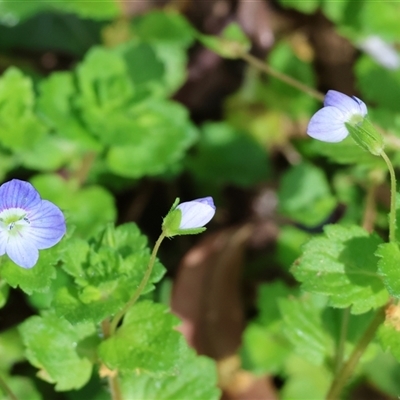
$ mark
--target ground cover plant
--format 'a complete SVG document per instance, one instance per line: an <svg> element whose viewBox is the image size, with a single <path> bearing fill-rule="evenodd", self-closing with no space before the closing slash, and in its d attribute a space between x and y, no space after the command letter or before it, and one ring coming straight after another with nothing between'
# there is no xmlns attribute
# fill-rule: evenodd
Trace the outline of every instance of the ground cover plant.
<svg viewBox="0 0 400 400"><path fill-rule="evenodd" d="M400 283L400 203L395 175L400 166L400 73L398 3L311 0L186 2L166 1L121 2L114 0L93 2L53 1L0 2L0 399L144 400L159 399L324 399L397 398L400 394Z"/></svg>

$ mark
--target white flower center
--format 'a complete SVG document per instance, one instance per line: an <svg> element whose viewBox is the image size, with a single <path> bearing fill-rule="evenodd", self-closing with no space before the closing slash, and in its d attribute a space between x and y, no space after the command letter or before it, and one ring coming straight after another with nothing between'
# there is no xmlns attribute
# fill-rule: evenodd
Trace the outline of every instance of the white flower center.
<svg viewBox="0 0 400 400"><path fill-rule="evenodd" d="M6 233L10 236L20 235L29 227L30 223L25 210L18 208L9 208L4 210L0 212L0 229L7 232Z"/></svg>

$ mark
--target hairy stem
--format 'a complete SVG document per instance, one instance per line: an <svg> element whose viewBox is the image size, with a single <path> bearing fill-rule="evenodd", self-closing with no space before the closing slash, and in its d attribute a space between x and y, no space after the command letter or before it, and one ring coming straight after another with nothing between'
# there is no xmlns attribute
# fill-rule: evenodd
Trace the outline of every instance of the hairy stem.
<svg viewBox="0 0 400 400"><path fill-rule="evenodd" d="M352 374L359 360L369 344L373 339L378 328L384 319L384 309L382 308L377 311L375 316L368 327L364 334L359 341L353 350L347 362L343 365L333 381L331 386L326 397L327 400L336 400L340 398L340 394L347 381Z"/></svg>
<svg viewBox="0 0 400 400"><path fill-rule="evenodd" d="M285 74L274 69L264 62L255 57L248 53L242 53L240 56L241 58L254 67L270 75L307 94L319 101L323 102L325 96L320 92Z"/></svg>
<svg viewBox="0 0 400 400"><path fill-rule="evenodd" d="M156 258L157 253L160 246L165 236L164 231L156 241L156 242L151 255L146 271L141 282L131 298L125 305L121 311L115 315L111 323L110 329L110 333L111 337L114 334L119 323L128 310L134 305L140 296L148 281L152 272Z"/></svg>
<svg viewBox="0 0 400 400"><path fill-rule="evenodd" d="M382 151L381 155L384 160L385 161L389 171L391 184L391 198L389 218L389 242L396 242L396 207L396 178L393 166L390 160L384 151Z"/></svg>

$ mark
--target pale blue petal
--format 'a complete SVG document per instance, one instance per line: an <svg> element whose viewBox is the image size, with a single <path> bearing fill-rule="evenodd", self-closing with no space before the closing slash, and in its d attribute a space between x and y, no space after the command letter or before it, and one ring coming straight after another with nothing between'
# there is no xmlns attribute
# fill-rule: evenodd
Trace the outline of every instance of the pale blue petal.
<svg viewBox="0 0 400 400"><path fill-rule="evenodd" d="M21 236L15 235L17 236L9 236L8 242L6 248L7 254L12 261L19 266L28 269L33 267L37 262L39 255L38 249L36 247L30 240L25 238Z"/></svg>
<svg viewBox="0 0 400 400"><path fill-rule="evenodd" d="M367 107L365 103L361 100L355 96L352 96L353 99L358 102L360 108L360 112L363 117L365 117L368 113Z"/></svg>
<svg viewBox="0 0 400 400"><path fill-rule="evenodd" d="M326 142L339 142L348 136L348 132L345 126L345 115L337 108L328 106L318 111L311 119L308 126L307 130L307 134L313 138L319 140Z"/></svg>
<svg viewBox="0 0 400 400"><path fill-rule="evenodd" d="M66 226L63 214L59 208L52 203L46 200L42 200L40 205L27 213L27 217L30 223L29 229L23 232L24 236L39 249L45 249L51 247L60 241L66 231Z"/></svg>
<svg viewBox="0 0 400 400"><path fill-rule="evenodd" d="M26 210L36 206L40 203L41 199L38 193L30 183L16 179L10 181L5 183L0 186L0 210L8 208L21 208Z"/></svg>
<svg viewBox="0 0 400 400"><path fill-rule="evenodd" d="M8 234L6 230L0 226L0 256L4 255L6 252L6 247L8 238ZM1 221L0 224L1 226ZM1 265L1 260L0 263Z"/></svg>
<svg viewBox="0 0 400 400"><path fill-rule="evenodd" d="M214 202L212 197L208 196L209 197L200 198L192 201L194 202L198 202L209 205L215 209L216 209Z"/></svg>
<svg viewBox="0 0 400 400"><path fill-rule="evenodd" d="M348 116L347 122L351 116L355 114L359 114L364 117L367 113L367 109L365 103L360 100L354 96L352 97L346 95L340 92L333 90L329 90L326 95L324 101L324 106L330 106L338 108L341 111Z"/></svg>
<svg viewBox="0 0 400 400"><path fill-rule="evenodd" d="M182 211L182 216L180 224L179 229L190 229L203 227L205 225L212 219L215 213L215 208L214 203L210 204L209 200L200 199L192 201L181 203L176 207Z"/></svg>

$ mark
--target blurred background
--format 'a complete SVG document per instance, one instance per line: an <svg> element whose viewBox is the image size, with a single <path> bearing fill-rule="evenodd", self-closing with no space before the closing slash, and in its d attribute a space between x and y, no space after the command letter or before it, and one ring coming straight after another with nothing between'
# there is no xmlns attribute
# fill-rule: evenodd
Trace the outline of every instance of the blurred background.
<svg viewBox="0 0 400 400"><path fill-rule="evenodd" d="M224 399L318 398L318 368L293 356L295 346L284 334L277 299L299 293L289 267L301 255L301 245L328 223L343 222L357 223L386 235L389 189L382 162L346 141L338 146L313 142L305 134L309 119L321 105L320 99L329 88L360 97L371 106L371 115L387 135L394 163L398 165L400 76L398 2L261 0L79 1L68 0L11 2L0 0L0 180L15 178L30 180L44 196L67 210L67 218L82 238L89 238L108 222L136 222L152 244L158 238L162 219L177 196L183 201L212 195L218 211L203 235L180 237L163 243L159 256L169 272L156 290L157 300L167 303L182 320L180 329L197 352L217 359ZM391 358L379 354L380 364L372 357L351 387L349 398L389 399L398 394L400 370ZM204 45L201 35L221 35L230 24L237 24L247 37L247 52L267 66L315 90L312 94L294 88L243 57L224 57ZM43 294L28 298L16 289L0 313L0 331L16 325L48 301ZM49 399L72 399L71 394L55 393L49 384L36 380ZM20 362L14 372L35 375L32 367ZM374 364L388 372L385 379L377 378ZM306 375L315 377L308 383Z"/></svg>

